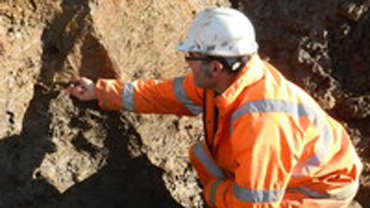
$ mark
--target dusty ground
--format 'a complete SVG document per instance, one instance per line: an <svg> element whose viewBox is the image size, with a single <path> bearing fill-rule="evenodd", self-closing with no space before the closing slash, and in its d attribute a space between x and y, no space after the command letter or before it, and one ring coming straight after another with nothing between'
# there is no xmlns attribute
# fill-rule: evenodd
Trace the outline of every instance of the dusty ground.
<svg viewBox="0 0 370 208"><path fill-rule="evenodd" d="M75 73L95 79L99 77L114 77L126 80L172 77L187 72L180 53L176 53L176 43L183 37L193 15L202 8L212 5L229 5L221 0L131 1L125 0L4 0L0 2L0 91L1 95L0 104L0 208L59 207L202 207L203 203L200 197L195 175L188 162L187 153L189 146L202 137L202 125L199 118L179 118L174 116L138 115L129 113L100 111L95 102L83 103L72 99L55 83L67 80ZM370 163L369 159L370 133L368 127L370 120L370 75L369 71L370 39L370 16L368 0L287 1L250 0L246 1L232 1L231 5L247 13L256 26L261 54L281 69L287 77L300 85L317 98L325 109L346 125L363 159L366 168L362 177L362 187L356 199L364 207L370 207Z"/></svg>

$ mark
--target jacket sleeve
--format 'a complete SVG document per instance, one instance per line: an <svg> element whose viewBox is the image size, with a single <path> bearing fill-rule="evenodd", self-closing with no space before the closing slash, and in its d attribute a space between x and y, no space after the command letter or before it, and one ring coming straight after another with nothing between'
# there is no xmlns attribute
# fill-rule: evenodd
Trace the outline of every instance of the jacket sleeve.
<svg viewBox="0 0 370 208"><path fill-rule="evenodd" d="M292 129L295 125L293 120L288 117L277 117L276 113L258 114L250 114L241 116L231 123L230 131L232 135L231 139L233 150L233 154L238 165L234 173L234 179L214 179L207 184L204 189L204 197L206 201L211 207L223 208L242 207L240 208L259 207L279 207L282 200L296 160L300 150L299 144L295 144L291 141L293 137L302 138L301 132L296 130Z"/></svg>
<svg viewBox="0 0 370 208"><path fill-rule="evenodd" d="M137 113L156 113L165 114L188 115L196 115L203 112L203 90L194 86L192 78L192 74L187 75L189 76L176 78L171 80L163 81L150 80L146 81L136 81L127 83L123 83L117 80L112 80L102 79L97 81L96 88L96 92L98 101L101 108L108 110L119 110L123 109L133 111Z"/></svg>

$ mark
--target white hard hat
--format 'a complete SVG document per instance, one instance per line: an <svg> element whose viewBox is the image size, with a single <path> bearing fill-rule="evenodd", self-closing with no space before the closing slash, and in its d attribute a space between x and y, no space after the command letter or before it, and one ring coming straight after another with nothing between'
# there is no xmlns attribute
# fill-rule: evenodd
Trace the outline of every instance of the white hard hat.
<svg viewBox="0 0 370 208"><path fill-rule="evenodd" d="M188 52L200 52L209 55L228 57L234 57L252 54L257 51L258 47L255 38L255 32L253 26L248 18L242 13L234 9L226 8L212 8L200 12L195 18L189 30L186 40L178 43L178 50Z"/></svg>

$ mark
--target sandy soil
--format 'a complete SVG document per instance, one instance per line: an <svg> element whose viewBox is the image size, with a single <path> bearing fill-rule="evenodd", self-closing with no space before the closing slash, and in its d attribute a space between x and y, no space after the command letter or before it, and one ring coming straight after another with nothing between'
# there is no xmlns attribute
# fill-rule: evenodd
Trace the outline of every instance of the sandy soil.
<svg viewBox="0 0 370 208"><path fill-rule="evenodd" d="M69 97L57 83L68 80L75 73L95 79L100 78L117 78L127 81L137 79L164 79L187 73L182 54L176 52L177 41L183 38L193 16L201 9L210 6L231 5L247 13L256 27L261 55L275 65L290 79L310 92L331 115L341 121L349 131L366 167L361 179L362 186L356 199L359 207L369 207L370 183L369 123L370 119L370 75L369 71L370 39L370 15L368 1L346 1L328 0L316 2L302 0L294 1L277 1L257 0L228 2L219 0L132 1L106 0L2 0L0 4L0 85L0 166L0 208L101 207L203 207L203 203L195 174L188 161L188 147L202 137L202 125L199 118L183 118L165 115L137 115L125 112L105 112L99 109L96 102L82 103Z"/></svg>

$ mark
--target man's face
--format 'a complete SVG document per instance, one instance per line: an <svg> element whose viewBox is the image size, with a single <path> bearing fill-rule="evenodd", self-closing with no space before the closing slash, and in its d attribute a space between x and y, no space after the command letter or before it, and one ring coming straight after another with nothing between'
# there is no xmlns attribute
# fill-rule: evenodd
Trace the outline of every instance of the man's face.
<svg viewBox="0 0 370 208"><path fill-rule="evenodd" d="M197 87L204 88L210 87L212 79L211 75L209 73L209 65L207 61L203 60L194 60L197 58L205 57L200 53L194 52L189 52L187 56L190 60L187 60L187 62L191 69L193 73L193 79L194 83ZM193 60L192 61L191 58L196 58Z"/></svg>

